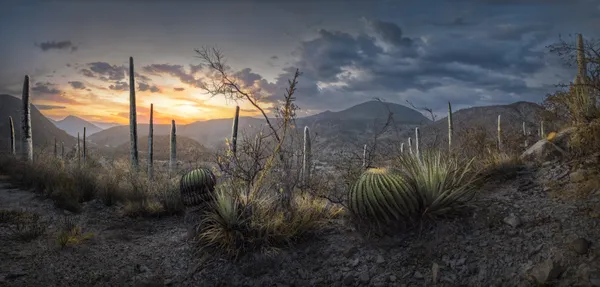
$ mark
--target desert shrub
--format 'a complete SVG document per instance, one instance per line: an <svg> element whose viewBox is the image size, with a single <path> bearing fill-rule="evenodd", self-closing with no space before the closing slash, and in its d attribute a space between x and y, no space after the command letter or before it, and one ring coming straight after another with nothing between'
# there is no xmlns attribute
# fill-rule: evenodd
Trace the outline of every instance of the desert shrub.
<svg viewBox="0 0 600 287"><path fill-rule="evenodd" d="M47 226L41 219L39 214L24 210L17 210L12 209L8 210L0 210L0 224L10 226L12 238L24 241L29 241L39 237L46 232Z"/></svg>
<svg viewBox="0 0 600 287"><path fill-rule="evenodd" d="M196 226L196 234L195 241L200 251L223 253L227 256L234 259L248 252L254 251L271 252L302 239L307 235L320 230L326 226L329 220L341 212L341 209L330 206L326 201L309 196L296 194L292 199L291 210L282 210L278 198L264 193L252 196L246 196L242 187L227 183L217 186L214 198Z"/></svg>
<svg viewBox="0 0 600 287"><path fill-rule="evenodd" d="M93 238L93 233L83 233L82 228L78 225L76 223L72 217L64 216L60 223L60 228L58 233L56 237L56 241L59 246L63 248L70 245L75 245L87 240Z"/></svg>

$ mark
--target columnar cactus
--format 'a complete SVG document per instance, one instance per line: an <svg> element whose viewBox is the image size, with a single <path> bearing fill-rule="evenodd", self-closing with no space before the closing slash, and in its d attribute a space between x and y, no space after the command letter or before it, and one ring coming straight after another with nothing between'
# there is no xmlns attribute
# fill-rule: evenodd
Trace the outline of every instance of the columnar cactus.
<svg viewBox="0 0 600 287"><path fill-rule="evenodd" d="M81 163L81 159L80 142L80 135L78 131L77 136L77 157L78 165L82 164Z"/></svg>
<svg viewBox="0 0 600 287"><path fill-rule="evenodd" d="M8 118L9 120L10 138L9 137L10 143L10 154L14 156L16 155L15 135L14 129L14 125L12 117L9 116Z"/></svg>
<svg viewBox="0 0 600 287"><path fill-rule="evenodd" d="M138 153L137 130L136 100L135 93L134 63L132 56L129 59L129 70L130 108L130 157L132 166L135 171L139 171Z"/></svg>
<svg viewBox="0 0 600 287"><path fill-rule="evenodd" d="M382 168L371 168L364 172L353 186L349 189L348 204L349 209L353 215L359 219L368 220L374 220L378 222L384 223L408 218L415 208L419 207L419 203L417 199L407 195L404 191L405 184L402 176Z"/></svg>
<svg viewBox="0 0 600 287"><path fill-rule="evenodd" d="M524 144L525 147L528 147L528 141L527 136L528 136L526 127L526 123L524 122L522 122L522 129L523 135L525 139Z"/></svg>
<svg viewBox="0 0 600 287"><path fill-rule="evenodd" d="M362 167L365 168L366 168L367 164L367 145L366 143L363 147L363 156L362 154L363 160Z"/></svg>
<svg viewBox="0 0 600 287"><path fill-rule="evenodd" d="M453 127L452 110L451 104L452 103L448 102L448 144L449 150L451 150L452 144Z"/></svg>
<svg viewBox="0 0 600 287"><path fill-rule="evenodd" d="M411 155L413 154L412 143L412 138L410 137L408 138L408 142L409 154Z"/></svg>
<svg viewBox="0 0 600 287"><path fill-rule="evenodd" d="M170 138L170 156L169 167L169 171L171 175L175 173L177 164L177 160L176 151L177 153L176 146L176 127L175 120L172 120Z"/></svg>
<svg viewBox="0 0 600 287"><path fill-rule="evenodd" d="M231 151L233 154L234 155L236 154L237 146L238 127L239 117L239 113L240 109L239 106L236 106L235 115L233 121L232 131L231 144Z"/></svg>
<svg viewBox="0 0 600 287"><path fill-rule="evenodd" d="M305 125L304 132L304 138L303 147L304 151L303 158L303 176L304 184L307 186L310 180L310 172L312 156L311 147L311 141L309 132L309 128Z"/></svg>
<svg viewBox="0 0 600 287"><path fill-rule="evenodd" d="M196 206L200 205L209 201L215 189L216 181L216 177L209 168L199 168L198 169L194 169L183 175L180 180L180 192L183 204L187 207Z"/></svg>
<svg viewBox="0 0 600 287"><path fill-rule="evenodd" d="M26 74L23 85L22 98L22 122L21 126L22 130L21 135L21 150L22 160L33 161L33 152L31 122L31 106L30 93L29 76Z"/></svg>
<svg viewBox="0 0 600 287"><path fill-rule="evenodd" d="M82 155L83 163L85 166L86 162L86 157L87 152L86 147L86 127L84 127L83 130L83 148Z"/></svg>
<svg viewBox="0 0 600 287"><path fill-rule="evenodd" d="M148 177L151 181L152 180L153 176L153 104L151 104L150 111L149 127L148 144Z"/></svg>
<svg viewBox="0 0 600 287"><path fill-rule="evenodd" d="M541 121L540 123L540 127L539 132L540 139L544 139L545 137L544 122L545 121Z"/></svg>
<svg viewBox="0 0 600 287"><path fill-rule="evenodd" d="M420 134L418 126L416 129L415 127L415 145L416 157L419 158L420 158L419 142Z"/></svg>
<svg viewBox="0 0 600 287"><path fill-rule="evenodd" d="M497 140L498 150L501 151L502 149L502 140L501 119L501 115L498 115L497 122Z"/></svg>
<svg viewBox="0 0 600 287"><path fill-rule="evenodd" d="M404 154L404 143L401 143L400 148L400 153L403 154Z"/></svg>

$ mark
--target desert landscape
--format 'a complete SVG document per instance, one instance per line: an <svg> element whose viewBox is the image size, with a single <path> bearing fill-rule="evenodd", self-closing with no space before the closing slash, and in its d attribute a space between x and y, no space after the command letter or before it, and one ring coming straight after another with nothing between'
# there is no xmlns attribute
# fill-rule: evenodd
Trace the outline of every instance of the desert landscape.
<svg viewBox="0 0 600 287"><path fill-rule="evenodd" d="M595 39L580 32L570 39L556 38L536 56L553 55L565 62L566 80L542 77L545 87L553 89L546 95L536 94L539 103L511 92L495 94L505 84L498 74L472 86L488 91L469 100L450 96L425 101L422 95L394 96L373 90L365 97L359 72L340 73L326 85L328 67L307 65L311 52L271 82L250 70L229 66L226 50L208 46L190 50L196 61L188 67L147 62L146 52L132 53L114 65L102 62L65 64L78 73L63 86L40 81L36 70L20 75L17 90L6 75L0 82L0 198L0 286L600 286L600 46ZM406 69L417 56L406 51L415 44L433 50L422 38L386 38L396 23L365 19L376 34L355 37L361 55L397 56L412 59L393 63ZM301 42L304 49L328 54L318 61L344 56L340 46L324 44L309 50L318 40ZM55 49L71 54L83 52L70 41L34 44L44 52ZM440 79L460 78L463 66L452 75L433 73L449 94L455 86ZM367 86L396 85L377 78L391 72L374 69ZM346 44L351 37L319 29L320 41L341 37ZM399 52L375 41L375 35L406 50ZM454 62L469 63L473 59L451 53ZM346 65L366 69L366 57ZM80 7L104 9L113 4L94 3ZM158 2L145 7L150 11L162 6ZM514 88L518 81L514 77L506 87ZM32 7L15 5L13 11Z"/></svg>

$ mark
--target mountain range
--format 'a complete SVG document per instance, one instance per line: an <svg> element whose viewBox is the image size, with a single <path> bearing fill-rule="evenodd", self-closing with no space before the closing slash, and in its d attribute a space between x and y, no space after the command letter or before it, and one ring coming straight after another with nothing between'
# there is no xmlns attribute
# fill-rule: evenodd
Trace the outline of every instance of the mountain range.
<svg viewBox="0 0 600 287"><path fill-rule="evenodd" d="M32 140L34 148L53 148L55 138L58 143L64 143L66 150L76 145L76 138L70 135L66 132L56 127L55 124L46 117L37 109L35 105L31 105L31 110ZM20 151L21 123L21 99L5 94L0 94L0 114L3 118L0 122L0 151L8 151L10 147L9 124L8 117L12 117L14 125L16 150Z"/></svg>
<svg viewBox="0 0 600 287"><path fill-rule="evenodd" d="M93 134L103 130L103 129L95 125L94 124L83 119L75 116L70 115L59 121L54 121L55 125L59 128L65 131L69 134L73 136L77 136L78 132L82 137L84 126L86 129L86 137Z"/></svg>
<svg viewBox="0 0 600 287"><path fill-rule="evenodd" d="M433 136L447 142L447 119L443 118L433 122L418 111L402 105L388 102L369 101L337 112L328 111L305 117L297 118L295 125L297 133L301 133L304 126L308 126L315 137L315 147L320 150L334 152L344 146L351 145L359 147L370 142L386 121L389 113L392 113L393 123L380 137L383 141L388 140L405 141L409 137L414 137L414 127L420 127L422 145L434 141ZM47 118L42 115L37 109L33 108L32 113L34 140L35 145L50 141L55 137L70 144L77 142L72 136L85 125L89 131L88 142L104 151L114 149L115 154L124 153L129 141L129 125L119 125L103 129L98 126L79 118L71 116L56 122L56 126ZM459 110L453 113L454 129L458 131L475 126L480 126L490 133L495 132L497 125L497 116L501 114L503 129L507 132L519 132L524 121L530 130L536 129L539 122L539 113L543 108L535 103L525 102L517 102L509 105L483 106ZM184 125L177 125L177 135L182 138L188 138L198 143L198 148L210 148L222 145L231 136L232 118L199 121ZM240 138L247 134L251 136L259 130L266 127L264 118L240 117L239 122ZM3 94L0 98L0 110L2 114L12 115L14 119L19 119L20 99ZM160 150L169 145L166 137L170 132L170 124L154 124L154 135L164 141L165 147L156 146ZM148 131L148 124L138 124L138 136L141 142L147 141ZM8 135L7 121L1 121L0 133ZM2 137L0 144L7 147L7 137ZM185 145L194 148L193 142ZM57 127L67 130L71 135ZM272 123L277 124L276 119Z"/></svg>

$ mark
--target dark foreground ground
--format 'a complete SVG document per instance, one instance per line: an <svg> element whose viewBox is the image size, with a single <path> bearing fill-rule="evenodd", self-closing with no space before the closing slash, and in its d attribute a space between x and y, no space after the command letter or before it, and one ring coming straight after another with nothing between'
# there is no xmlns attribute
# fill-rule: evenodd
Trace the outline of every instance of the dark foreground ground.
<svg viewBox="0 0 600 287"><path fill-rule="evenodd" d="M191 245L186 238L186 228L181 217L158 219L132 219L123 217L113 208L108 208L99 202L86 203L82 214L71 214L53 207L50 200L36 197L32 192L14 189L5 183L0 183L0 210L23 209L40 214L40 225L46 227L42 235L30 241L15 237L31 229L0 220L0 286L303 286L534 286L535 282L561 286L600 286L600 190L591 199L569 200L554 196L548 182L568 181L570 174L568 167L547 162L542 168L525 168L514 179L488 183L465 216L436 223L398 236L375 239L365 238L344 222L332 222L331 229L320 236L291 250L283 250L273 257L249 256L236 264L217 258L193 254ZM57 244L57 233L65 218L71 218L90 238L63 248ZM569 189L568 185L554 185L553 189Z"/></svg>

